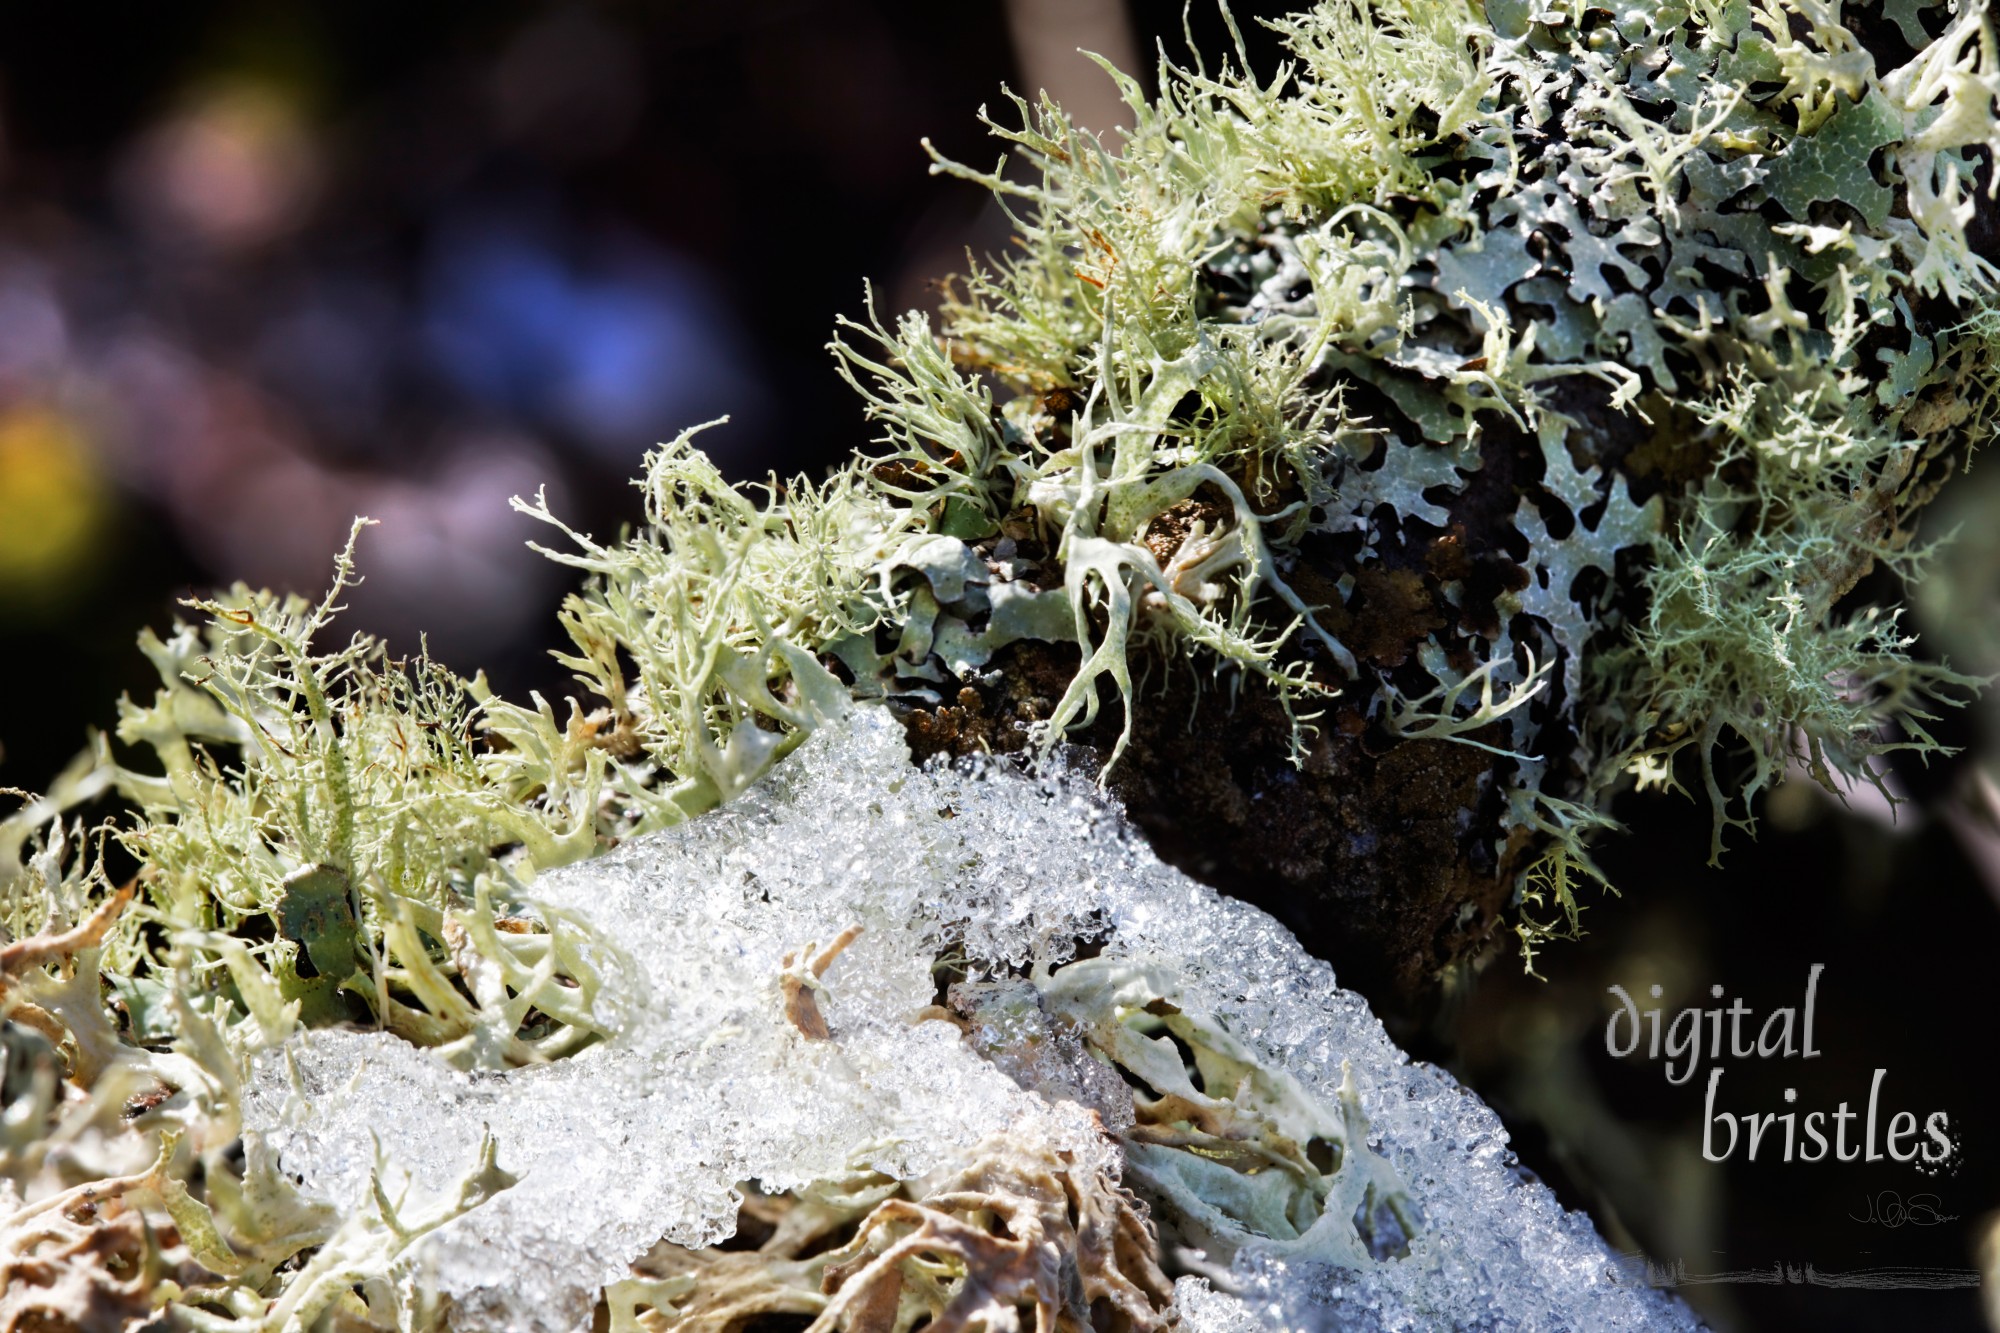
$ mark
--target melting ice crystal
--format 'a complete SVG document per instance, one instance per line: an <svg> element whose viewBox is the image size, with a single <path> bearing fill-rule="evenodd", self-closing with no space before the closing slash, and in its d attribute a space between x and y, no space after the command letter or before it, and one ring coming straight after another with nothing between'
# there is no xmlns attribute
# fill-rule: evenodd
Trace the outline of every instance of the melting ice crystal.
<svg viewBox="0 0 2000 1333"><path fill-rule="evenodd" d="M499 1073L463 1073L385 1033L311 1032L259 1066L246 1100L246 1131L261 1133L309 1188L349 1207L363 1207L378 1150L418 1196L446 1193L473 1162L485 1126L518 1183L428 1237L404 1258L406 1281L448 1295L459 1328L587 1330L598 1291L661 1239L703 1247L731 1234L744 1180L778 1193L868 1168L905 1179L939 1169L984 1137L1004 1130L1086 1157L1115 1153L1096 1114L1005 1073L947 1022L917 1020L934 1000L933 962L948 951L973 970L1066 962L1082 939L1099 955L1168 970L1234 1037L1331 1107L1347 1065L1378 1151L1404 1181L1423 1223L1404 1256L1338 1269L1247 1247L1235 1259L1232 1295L1185 1276L1174 1294L1181 1327L1202 1333L1282 1327L1377 1329L1694 1329L1698 1322L1672 1298L1619 1280L1624 1268L1587 1222L1514 1169L1498 1117L1442 1071L1407 1060L1365 1006L1273 920L1162 865L1081 774L1029 778L1006 768L913 768L896 721L867 705L825 727L761 784L724 809L536 881L533 896L601 931L623 1010L618 1036L565 1061ZM828 970L815 997L832 1039L809 1042L786 1017L779 984L786 957L858 925L863 932Z"/></svg>

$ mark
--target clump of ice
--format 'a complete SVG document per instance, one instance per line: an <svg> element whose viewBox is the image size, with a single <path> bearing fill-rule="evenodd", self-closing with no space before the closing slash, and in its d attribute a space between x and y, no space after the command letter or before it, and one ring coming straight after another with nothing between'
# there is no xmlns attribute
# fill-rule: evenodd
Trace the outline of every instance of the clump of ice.
<svg viewBox="0 0 2000 1333"><path fill-rule="evenodd" d="M1619 1261L1583 1219L1515 1170L1498 1117L1440 1070L1410 1063L1363 1004L1271 918L1164 867L1083 777L911 767L898 723L866 705L820 731L767 780L725 809L538 880L535 897L586 918L624 951L632 1006L619 1036L564 1062L500 1073L462 1073L386 1034L315 1032L259 1066L246 1099L246 1127L279 1147L284 1168L344 1206L363 1208L378 1147L418 1194L445 1192L473 1161L483 1125L498 1138L500 1164L521 1182L426 1239L410 1259L417 1277L451 1297L461 1326L587 1329L596 1292L659 1239L711 1245L732 1231L740 1180L782 1191L867 1168L907 1178L944 1166L982 1137L1008 1127L1095 1156L1107 1142L1083 1108L1028 1092L972 1051L951 1024L918 1019L935 994L931 963L948 948L975 965L1065 959L1087 937L1106 955L1164 960L1232 1032L1330 1104L1349 1060L1380 1151L1398 1168L1425 1221L1407 1256L1352 1272L1239 1255L1240 1300L1184 1278L1176 1294L1184 1326L1207 1333L1276 1326L1369 1329L1695 1329L1696 1320L1668 1296L1619 1283ZM779 983L784 957L858 924L864 931L827 972L817 1000L833 1039L808 1042L786 1018Z"/></svg>

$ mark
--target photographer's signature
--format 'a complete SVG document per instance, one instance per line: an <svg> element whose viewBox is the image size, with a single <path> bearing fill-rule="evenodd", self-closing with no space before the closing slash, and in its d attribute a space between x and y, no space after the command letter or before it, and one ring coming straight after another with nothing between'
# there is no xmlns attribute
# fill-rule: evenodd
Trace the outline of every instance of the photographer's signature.
<svg viewBox="0 0 2000 1333"><path fill-rule="evenodd" d="M1876 1224L1892 1230L1907 1226L1934 1226L1957 1220L1957 1215L1940 1212L1941 1201L1937 1195L1926 1193L1913 1195L1906 1201L1897 1191L1882 1191L1864 1198L1864 1215L1849 1214L1851 1220L1865 1224Z"/></svg>

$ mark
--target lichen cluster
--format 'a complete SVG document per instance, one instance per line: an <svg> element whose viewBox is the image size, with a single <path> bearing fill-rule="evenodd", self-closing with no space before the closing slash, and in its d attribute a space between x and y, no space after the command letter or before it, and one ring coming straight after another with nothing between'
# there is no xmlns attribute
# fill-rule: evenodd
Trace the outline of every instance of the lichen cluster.
<svg viewBox="0 0 2000 1333"><path fill-rule="evenodd" d="M942 319L955 364L1010 388L980 449L915 429L895 408L911 392L943 392L926 322L905 320L875 400L911 472L915 447L979 462L964 478L1012 474L1011 503L984 505L988 525L1029 518L1059 566L1087 659L1048 725L1089 717L1104 677L1130 705L1137 646L1158 643L1264 681L1286 699L1301 760L1323 715L1397 739L1448 737L1495 751L1501 838L1544 849L1522 872L1524 939L1575 923L1574 881L1593 872L1585 842L1621 781L1675 784L1677 755L1690 751L1722 836L1796 757L1822 783L1875 779L1869 761L1893 747L1931 748L1927 707L1972 681L1912 658L1895 609L1841 604L1871 567L1915 572L1914 517L1965 451L1992 432L1992 264L1979 251L1975 178L1995 142L1999 58L1984 7L1894 6L1881 18L1814 4L1528 6L1332 3L1277 24L1296 60L1270 80L1163 66L1157 103L1123 82L1137 124L1116 154L1047 105L1016 104L1022 128L998 128L1041 172L1030 186L944 164L1018 200L1025 255L970 274ZM1004 552L984 545L990 599L1013 582Z"/></svg>
<svg viewBox="0 0 2000 1333"><path fill-rule="evenodd" d="M950 994L973 1047L1021 1084L1049 1096L1093 1106L1123 1150L1125 1176L1154 1207L1176 1265L1223 1275L1238 1252L1253 1243L1264 1253L1355 1267L1402 1252L1421 1227L1404 1182L1370 1143L1370 1130L1348 1068L1333 1106L1325 1105L1284 1070L1268 1067L1219 1019L1188 998L1166 967L1093 957L1054 970L1039 966L1025 979L997 978L957 983Z"/></svg>
<svg viewBox="0 0 2000 1333"><path fill-rule="evenodd" d="M999 1135L975 1146L964 1165L920 1187L868 1173L776 1197L748 1190L734 1248L699 1250L663 1243L635 1265L636 1276L606 1292L613 1330L658 1333L669 1328L732 1333L774 1316L809 1317L812 1333L841 1328L896 1333L931 1327L947 1331L1013 1328L1026 1318L1052 1333L1105 1329L1123 1333L1150 1333L1169 1324L1172 1285L1155 1260L1155 1244L1142 1209L1116 1181L1047 1147Z"/></svg>
<svg viewBox="0 0 2000 1333"><path fill-rule="evenodd" d="M238 589L195 607L204 623L141 639L163 682L51 788L0 821L0 993L9 1045L0 1146L0 1255L14 1318L56 1318L23 1302L46 1287L77 1324L173 1299L199 1328L284 1327L390 1309L385 1266L421 1230L383 1193L369 1217L338 1219L300 1197L236 1128L240 1070L300 1027L362 1021L489 1071L572 1055L619 1027L618 942L523 906L534 875L728 802L855 694L921 711L991 686L1023 644L1073 652L1074 669L1023 739L1044 748L1095 725L1115 766L1157 681L1179 670L1277 699L1301 767L1336 738L1466 744L1490 758L1488 840L1514 881L1524 941L1574 927L1591 837L1620 783L1703 786L1721 836L1794 761L1825 783L1869 778L1887 749L1932 749L1927 709L1972 682L1914 657L1895 610L1848 598L1869 570L1917 571L1916 513L1994 421L1999 318L1980 180L2000 139L2000 52L1984 4L1882 0L1879 13L1808 0L1599 5L1328 0L1278 25L1293 58L1274 74L1162 64L1156 100L1116 70L1135 122L1120 142L1085 133L1045 99L993 128L1029 164L1031 179L938 163L993 188L1015 213L1020 249L961 278L939 317L845 323L834 351L882 432L879 449L819 480L734 488L684 435L647 459L644 530L600 544L533 502L587 582L560 612L588 704L510 703L426 660L398 661L365 636L327 646L353 543L319 604ZM1152 1153L1238 1134L1248 1111L1157 1084L1130 1159L1209 1247L1314 1226L1335 1176L1309 1157L1310 1125L1254 1189L1214 1155ZM1145 1079L1146 1046L1113 1025L1095 1056ZM506 1185L490 1151L468 1178L463 1208ZM92 833L71 812L110 794L123 810ZM105 839L140 868L114 889ZM1373 1219L1384 1180L1339 1205ZM1285 1123L1285 1097L1270 1089L1254 1120Z"/></svg>

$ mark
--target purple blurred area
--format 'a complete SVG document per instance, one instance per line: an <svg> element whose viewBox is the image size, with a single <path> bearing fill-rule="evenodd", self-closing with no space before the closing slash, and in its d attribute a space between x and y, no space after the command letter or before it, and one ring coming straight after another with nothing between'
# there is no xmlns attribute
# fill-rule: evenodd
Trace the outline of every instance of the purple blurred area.
<svg viewBox="0 0 2000 1333"><path fill-rule="evenodd" d="M354 515L370 515L346 626L490 675L504 691L565 688L547 652L568 573L525 549L535 527L506 503L544 486L556 511L603 537L638 518L631 478L654 443L726 413L702 442L732 477L821 470L867 440L869 430L823 349L838 313L861 314L866 279L885 314L934 301L935 280L1007 241L1005 220L976 187L930 175L919 140L983 166L1000 156L975 117L1008 86L1051 89L1087 123L1112 130L1121 111L1108 79L1075 52L1086 45L1131 66L1162 37L1180 45L1179 6L1128 16L1123 0L913 6L888 0L744 0L740 3L188 3L20 6L0 9L0 651L10 704L0 718L0 785L41 786L126 691L151 689L133 635L171 619L178 599L238 580L316 595ZM1196 39L1221 49L1213 15Z"/></svg>

